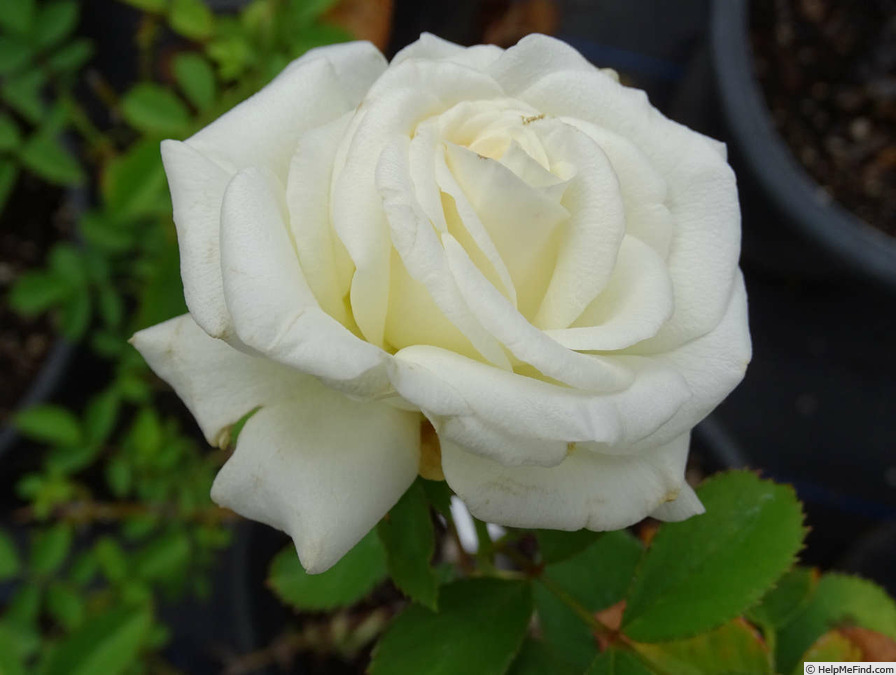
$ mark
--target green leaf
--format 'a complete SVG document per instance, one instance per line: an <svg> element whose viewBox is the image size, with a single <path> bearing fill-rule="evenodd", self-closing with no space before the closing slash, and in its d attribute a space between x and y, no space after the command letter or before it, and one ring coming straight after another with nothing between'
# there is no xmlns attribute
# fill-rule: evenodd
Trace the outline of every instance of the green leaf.
<svg viewBox="0 0 896 675"><path fill-rule="evenodd" d="M1 214L11 193L15 186L19 172L18 166L12 161L0 158L0 214Z"/></svg>
<svg viewBox="0 0 896 675"><path fill-rule="evenodd" d="M0 75L7 75L21 68L32 61L33 55L32 51L28 44L22 39L7 35L0 35Z"/></svg>
<svg viewBox="0 0 896 675"><path fill-rule="evenodd" d="M60 309L59 318L59 330L63 336L72 341L79 341L89 327L91 315L91 304L89 290L81 286Z"/></svg>
<svg viewBox="0 0 896 675"><path fill-rule="evenodd" d="M95 544L94 549L96 560L103 574L109 582L114 584L122 581L128 576L128 562L120 545L113 539L109 537L104 537Z"/></svg>
<svg viewBox="0 0 896 675"><path fill-rule="evenodd" d="M68 631L75 630L83 621L85 610L84 602L81 596L69 586L60 582L53 582L48 586L46 598L47 609L52 617Z"/></svg>
<svg viewBox="0 0 896 675"><path fill-rule="evenodd" d="M21 434L33 440L45 442L72 445L79 443L82 439L82 433L78 419L73 413L62 407L49 404L45 404L31 407L18 413L13 420L15 426Z"/></svg>
<svg viewBox="0 0 896 675"><path fill-rule="evenodd" d="M73 446L57 446L51 449L47 456L45 466L53 472L64 474L71 474L81 470L90 465L96 458L99 453L100 448L86 444Z"/></svg>
<svg viewBox="0 0 896 675"><path fill-rule="evenodd" d="M42 588L36 584L24 584L19 586L8 603L3 617L2 632L15 635L17 645L23 658L30 652L35 640L40 643L39 637L35 635L37 631L37 619L39 615L42 597ZM33 639L29 640L30 635Z"/></svg>
<svg viewBox="0 0 896 675"><path fill-rule="evenodd" d="M788 672L794 667L803 653L823 634L840 626L857 626L882 633L888 637L896 639L896 604L881 588L866 580L842 574L825 574L819 581L814 596L801 612L778 633L776 654L778 667L781 672Z"/></svg>
<svg viewBox="0 0 896 675"><path fill-rule="evenodd" d="M128 438L140 460L144 462L152 461L161 449L163 438L163 431L159 417L154 408L144 407L138 413L130 430Z"/></svg>
<svg viewBox="0 0 896 675"><path fill-rule="evenodd" d="M84 419L84 431L88 444L99 445L105 442L115 427L120 407L120 397L114 389L110 389L93 397L85 410Z"/></svg>
<svg viewBox="0 0 896 675"><path fill-rule="evenodd" d="M35 8L36 5L35 0L15 0L10 2L4 2L0 3L0 27L14 33L25 34L29 32L34 22Z"/></svg>
<svg viewBox="0 0 896 675"><path fill-rule="evenodd" d="M206 53L218 66L220 76L225 80L234 80L244 73L247 67L253 63L256 58L253 46L244 35L237 34L219 37L209 42L206 47Z"/></svg>
<svg viewBox="0 0 896 675"><path fill-rule="evenodd" d="M819 579L819 572L813 568L797 567L785 574L778 582L761 600L759 604L753 607L746 613L746 617L754 623L773 629L778 629L787 623L809 603L817 587Z"/></svg>
<svg viewBox="0 0 896 675"><path fill-rule="evenodd" d="M48 266L57 276L73 287L85 287L88 282L88 271L85 257L75 246L69 243L62 242L55 245L50 252Z"/></svg>
<svg viewBox="0 0 896 675"><path fill-rule="evenodd" d="M435 537L426 496L422 486L418 480L406 492L376 528L385 550L388 570L396 586L417 603L436 610L438 597L438 579L431 564L435 548Z"/></svg>
<svg viewBox="0 0 896 675"><path fill-rule="evenodd" d="M450 507L452 492L446 481L439 481L420 479L420 483L431 506L440 514L446 518L451 518Z"/></svg>
<svg viewBox="0 0 896 675"><path fill-rule="evenodd" d="M89 243L95 246L101 251L113 253L120 253L128 250L134 245L136 236L134 229L129 227L129 223L121 221L120 219L96 212L87 212L81 218L79 224L79 231Z"/></svg>
<svg viewBox="0 0 896 675"><path fill-rule="evenodd" d="M78 71L89 62L94 53L93 46L89 40L85 38L81 38L66 43L62 45L48 57L47 64L51 71L59 73L74 72Z"/></svg>
<svg viewBox="0 0 896 675"><path fill-rule="evenodd" d="M804 668L804 662L856 662L865 660L862 649L840 631L831 631L821 636L798 660L793 670L793 675L802 675L806 672Z"/></svg>
<svg viewBox="0 0 896 675"><path fill-rule="evenodd" d="M106 326L110 328L118 328L122 323L124 316L124 308L123 299L116 288L110 283L106 283L97 288L97 295L99 306L99 314Z"/></svg>
<svg viewBox="0 0 896 675"><path fill-rule="evenodd" d="M545 641L555 650L561 653L580 670L586 668L595 657L596 651L595 639L589 628L572 609L540 583L536 583L532 591L540 627Z"/></svg>
<svg viewBox="0 0 896 675"><path fill-rule="evenodd" d="M589 611L594 612L608 608L624 598L636 568L642 556L643 548L639 541L624 529L603 534L585 550L572 558L546 566L543 576L555 586L573 597Z"/></svg>
<svg viewBox="0 0 896 675"><path fill-rule="evenodd" d="M114 219L125 219L170 212L170 200L167 193L167 185L158 142L153 139L147 139L133 145L128 151L108 164L102 176L101 189L106 211Z"/></svg>
<svg viewBox="0 0 896 675"><path fill-rule="evenodd" d="M171 532L157 537L152 541L135 556L134 565L134 573L142 579L151 581L173 577L189 561L190 553L190 540L184 532Z"/></svg>
<svg viewBox="0 0 896 675"><path fill-rule="evenodd" d="M584 675L652 675L652 671L642 664L635 655L630 652L617 648L612 648L598 655Z"/></svg>
<svg viewBox="0 0 896 675"><path fill-rule="evenodd" d="M2 98L12 108L33 124L38 124L44 115L45 105L42 96L42 90L46 82L46 76L40 70L28 70L5 80L2 84ZM7 5L16 3L0 3Z"/></svg>
<svg viewBox="0 0 896 675"><path fill-rule="evenodd" d="M73 533L70 527L64 523L59 523L45 530L39 531L34 534L29 561L29 569L38 576L48 576L58 571L70 551L73 539Z"/></svg>
<svg viewBox="0 0 896 675"><path fill-rule="evenodd" d="M216 95L216 82L213 69L207 60L197 53L186 52L177 55L173 61L173 72L177 82L187 99L200 110L205 110L213 105Z"/></svg>
<svg viewBox="0 0 896 675"><path fill-rule="evenodd" d="M600 533L582 529L574 532L569 532L554 530L539 530L535 532L543 562L548 564L562 561L579 553L595 542Z"/></svg>
<svg viewBox="0 0 896 675"><path fill-rule="evenodd" d="M184 103L172 92L156 84L146 82L135 85L124 97L121 103L122 113L126 121L137 129L146 132L173 135L184 135L188 129L190 122L189 112Z"/></svg>
<svg viewBox="0 0 896 675"><path fill-rule="evenodd" d="M8 297L10 305L17 313L26 316L34 316L47 310L67 297L72 292L65 280L56 275L42 271L31 271L21 276L12 288Z"/></svg>
<svg viewBox="0 0 896 675"><path fill-rule="evenodd" d="M0 112L0 151L8 151L13 150L19 146L21 142L21 135L18 126L12 118L8 115Z"/></svg>
<svg viewBox="0 0 896 675"><path fill-rule="evenodd" d="M395 619L375 648L369 670L370 675L469 675L499 675L506 672L520 648L527 630L532 610L530 585L521 581L505 581L492 578L479 578L455 582L442 589L438 614L418 605L411 605Z"/></svg>
<svg viewBox="0 0 896 675"><path fill-rule="evenodd" d="M172 0L169 12L169 19L170 25L173 30L190 39L197 40L203 40L211 37L214 31L214 16L207 6L200 0Z"/></svg>
<svg viewBox="0 0 896 675"><path fill-rule="evenodd" d="M273 559L270 568L267 583L282 601L300 610L322 610L351 605L360 600L386 577L385 554L375 532L370 532L357 545L329 570L320 574L310 575L303 570L293 546L288 546Z"/></svg>
<svg viewBox="0 0 896 675"><path fill-rule="evenodd" d="M635 644L634 649L659 672L680 675L772 675L773 669L770 651L755 628L741 618L706 633L682 640L650 644Z"/></svg>
<svg viewBox="0 0 896 675"><path fill-rule="evenodd" d="M19 573L21 566L18 551L11 537L4 532L0 530L0 582L5 581L15 576Z"/></svg>
<svg viewBox="0 0 896 675"><path fill-rule="evenodd" d="M581 675L581 669L567 660L562 652L553 648L543 641L526 638L507 675Z"/></svg>
<svg viewBox="0 0 896 675"><path fill-rule="evenodd" d="M45 670L44 675L116 675L123 672L131 665L137 663L140 649L151 624L151 616L144 610L125 607L117 607L85 622L81 628L64 640L52 654Z"/></svg>
<svg viewBox="0 0 896 675"><path fill-rule="evenodd" d="M34 29L33 35L35 42L39 48L49 47L57 43L71 33L75 28L78 22L79 10L78 4L73 0L58 0L44 4L40 7Z"/></svg>
<svg viewBox="0 0 896 675"><path fill-rule="evenodd" d="M81 183L84 179L85 175L80 165L74 157L64 148L56 137L41 133L37 133L31 136L25 143L20 152L20 158L24 166L32 171L45 180L62 185L73 185Z"/></svg>
<svg viewBox="0 0 896 675"><path fill-rule="evenodd" d="M6 629L7 628L0 623L0 672L3 675L25 675L24 657L20 654L20 650L18 637L14 631Z"/></svg>
<svg viewBox="0 0 896 675"><path fill-rule="evenodd" d="M166 9L170 0L121 0L125 3L138 9L152 13L163 13Z"/></svg>
<svg viewBox="0 0 896 675"><path fill-rule="evenodd" d="M289 0L287 7L291 19L295 22L293 26L298 27L302 24L309 24L320 17L337 4L339 0Z"/></svg>
<svg viewBox="0 0 896 675"><path fill-rule="evenodd" d="M623 630L633 641L648 642L688 637L720 625L739 615L759 599L792 564L801 545L804 532L802 511L792 488L762 480L750 472L730 472L708 479L697 492L706 508L706 513L682 522L664 524L657 532L633 582L623 620Z"/></svg>

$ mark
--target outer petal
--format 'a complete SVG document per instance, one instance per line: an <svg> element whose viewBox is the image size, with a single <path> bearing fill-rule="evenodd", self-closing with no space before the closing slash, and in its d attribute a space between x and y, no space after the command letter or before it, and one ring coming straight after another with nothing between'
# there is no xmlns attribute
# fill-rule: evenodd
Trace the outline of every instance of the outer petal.
<svg viewBox="0 0 896 675"><path fill-rule="evenodd" d="M651 434L671 418L691 395L683 379L673 370L659 367L647 360L625 359L623 363L635 373L634 383L626 389L612 394L594 394L507 372L438 348L418 346L399 351L392 362L391 378L397 392L406 400L418 406L433 423L443 441L451 441L507 465L525 464L556 465L565 458L569 442L598 442L606 452L627 453L632 444Z"/></svg>
<svg viewBox="0 0 896 675"><path fill-rule="evenodd" d="M515 95L543 76L558 71L587 72L596 72L597 68L590 63L574 49L562 41L540 34L532 34L523 38L515 45L504 52L501 57L491 64L488 71L502 86L508 95Z"/></svg>
<svg viewBox="0 0 896 675"><path fill-rule="evenodd" d="M253 357L236 350L223 341L209 337L194 321L189 313L135 333L131 341L157 375L169 383L192 413L209 443L218 446L226 444L229 427L255 408L291 398L302 389L306 376L266 359Z"/></svg>
<svg viewBox="0 0 896 675"><path fill-rule="evenodd" d="M712 331L668 353L649 358L674 368L686 380L693 395L666 424L644 440L641 447L667 442L672 438L695 426L719 404L742 380L751 357L751 342L748 325L747 297L742 275L738 271L725 314L721 321ZM630 351L637 351L639 345L635 345Z"/></svg>
<svg viewBox="0 0 896 675"><path fill-rule="evenodd" d="M309 573L324 572L357 543L398 500L417 475L419 459L420 414L401 411L380 402L357 403L307 377L296 399L265 407L249 419L240 434L235 452L218 474L211 491L214 501L245 516L287 532L293 538L301 562Z"/></svg>
<svg viewBox="0 0 896 675"><path fill-rule="evenodd" d="M227 189L222 209L221 255L225 296L238 336L246 345L272 359L311 374L346 383L346 388L354 393L372 395L380 393L387 385L384 370L379 378L373 376L388 356L384 352L361 340L319 307L303 276L286 220L283 188L269 170L245 169L233 179Z"/></svg>
<svg viewBox="0 0 896 675"><path fill-rule="evenodd" d="M463 47L429 33L422 33L419 39L399 51L392 60L391 65L396 65L408 59L420 59L445 60L482 70L486 68L501 56L504 50L494 45L477 45L470 47Z"/></svg>
<svg viewBox="0 0 896 675"><path fill-rule="evenodd" d="M220 262L219 237L221 202L231 174L186 143L166 139L161 145L161 152L172 198L174 218L178 237L181 273L186 303L197 323L211 336L228 340L233 337L233 330L224 299Z"/></svg>
<svg viewBox="0 0 896 675"><path fill-rule="evenodd" d="M448 483L478 519L511 527L575 530L585 528L598 531L621 529L637 522L654 512L665 502L678 499L684 484L684 473L690 434L685 434L666 445L635 455L604 455L582 449L573 450L563 462L553 467L529 466L509 467L466 451L450 442L442 443L442 465Z"/></svg>
<svg viewBox="0 0 896 675"><path fill-rule="evenodd" d="M704 513L705 509L693 489L686 483L684 483L677 498L672 501L665 502L651 513L651 517L668 522L676 522L688 519L690 517Z"/></svg>
<svg viewBox="0 0 896 675"><path fill-rule="evenodd" d="M219 252L220 209L227 183L236 171L247 166L267 166L283 178L298 138L307 130L336 118L355 106L372 82L385 68L385 60L374 47L366 43L354 43L312 50L292 64L269 85L184 142L166 141L162 142L162 155L170 186L180 249L182 277L186 302L197 323L212 336L232 340L234 336L224 301Z"/></svg>
<svg viewBox="0 0 896 675"><path fill-rule="evenodd" d="M357 105L375 80L386 68L385 59L371 43L353 42L311 50L291 64L266 87L190 138L187 143L232 173L249 166L266 166L284 179L290 158L302 133L337 118Z"/></svg>

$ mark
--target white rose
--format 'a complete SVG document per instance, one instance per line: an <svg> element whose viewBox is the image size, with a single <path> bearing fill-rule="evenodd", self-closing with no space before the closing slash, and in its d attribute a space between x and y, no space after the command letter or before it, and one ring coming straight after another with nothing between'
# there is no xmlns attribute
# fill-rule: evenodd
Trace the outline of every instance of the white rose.
<svg viewBox="0 0 896 675"><path fill-rule="evenodd" d="M701 512L703 506L683 480L690 430L740 382L750 357L745 291L739 269L739 215L735 181L722 145L664 118L640 91L625 87L560 41L534 34L506 51L486 45L465 49L426 34L388 64L372 45L354 42L313 50L286 68L269 86L184 142L167 141L161 146L174 204L188 314L140 332L133 341L155 371L175 388L212 444L226 444L232 424L254 409L211 492L217 503L290 533L307 570L324 571L342 556L391 508L425 465L427 475L439 474L437 446L445 479L478 518L512 527L619 529L650 515L673 521ZM430 421L441 443L422 443Z"/></svg>

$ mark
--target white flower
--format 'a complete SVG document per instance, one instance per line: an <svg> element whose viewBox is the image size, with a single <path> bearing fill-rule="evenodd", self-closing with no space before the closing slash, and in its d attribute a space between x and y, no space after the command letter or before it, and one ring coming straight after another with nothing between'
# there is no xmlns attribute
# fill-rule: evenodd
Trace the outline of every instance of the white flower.
<svg viewBox="0 0 896 675"><path fill-rule="evenodd" d="M188 314L140 332L133 341L155 371L176 389L213 445L226 443L231 425L252 410L232 456L216 479L211 496L221 505L290 533L309 572L324 571L343 555L389 510L419 473L424 419L438 432L442 470L449 484L480 519L508 526L601 530L625 527L647 516L680 520L703 510L683 479L690 430L740 381L750 357L745 290L737 265L740 233L736 185L722 145L664 118L640 91L625 87L562 42L535 34L507 51L488 46L462 48L426 34L388 64L371 44L350 43L313 50L295 62L263 90L184 142L167 141L161 146L174 204ZM423 458L430 474L439 470L429 441Z"/></svg>

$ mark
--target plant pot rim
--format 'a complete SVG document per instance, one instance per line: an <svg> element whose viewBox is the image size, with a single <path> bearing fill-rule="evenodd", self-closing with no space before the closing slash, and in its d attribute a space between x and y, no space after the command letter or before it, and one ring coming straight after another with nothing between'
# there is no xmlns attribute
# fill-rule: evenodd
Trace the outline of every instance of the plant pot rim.
<svg viewBox="0 0 896 675"><path fill-rule="evenodd" d="M732 140L753 177L790 222L856 271L896 291L896 239L873 227L839 205L815 182L795 158L786 143L777 132L753 69L752 49L749 43L749 0L713 0L710 30L710 45L715 81L725 121Z"/></svg>

